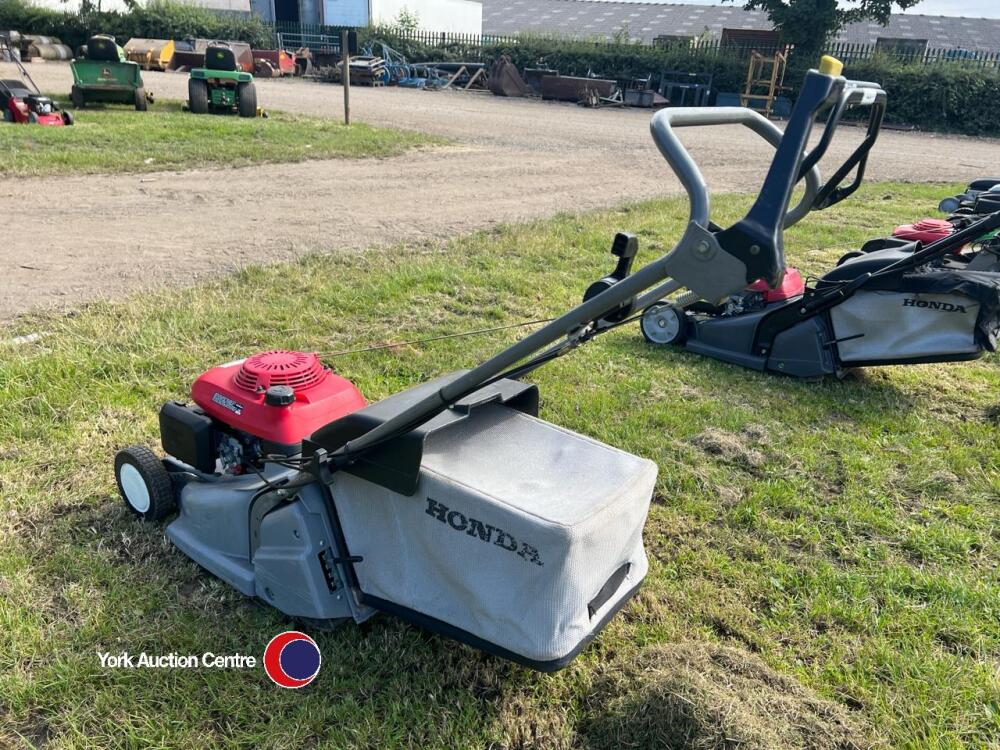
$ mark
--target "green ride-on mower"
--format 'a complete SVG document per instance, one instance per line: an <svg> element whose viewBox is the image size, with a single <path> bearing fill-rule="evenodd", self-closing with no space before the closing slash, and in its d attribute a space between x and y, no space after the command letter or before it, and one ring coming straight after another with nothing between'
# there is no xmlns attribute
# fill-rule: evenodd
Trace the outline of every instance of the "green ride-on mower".
<svg viewBox="0 0 1000 750"><path fill-rule="evenodd" d="M92 103L116 103L133 105L137 111L146 111L153 97L145 90L138 63L126 60L124 52L112 35L95 35L88 40L84 56L73 60L71 65L74 81L71 91L71 99L74 107L81 109Z"/></svg>
<svg viewBox="0 0 1000 750"><path fill-rule="evenodd" d="M191 69L188 87L189 93L188 109L194 114L219 113L231 113L234 109L240 117L253 117L258 115L256 90L253 80L253 75L240 69L232 46L225 42L213 42L206 47L204 67Z"/></svg>

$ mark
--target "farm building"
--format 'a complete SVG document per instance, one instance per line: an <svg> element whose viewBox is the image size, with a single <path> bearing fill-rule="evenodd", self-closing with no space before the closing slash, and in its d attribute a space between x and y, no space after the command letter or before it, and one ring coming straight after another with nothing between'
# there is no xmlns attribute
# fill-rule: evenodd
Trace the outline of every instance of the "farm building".
<svg viewBox="0 0 1000 750"><path fill-rule="evenodd" d="M251 0L253 11L265 20L290 23L323 24L334 26L365 26L370 24L391 23L397 19L403 10L415 17L421 29L445 32L473 34L481 34L483 8L481 0Z"/></svg>
<svg viewBox="0 0 1000 750"><path fill-rule="evenodd" d="M719 38L723 28L769 30L772 26L763 11L745 11L738 5L715 6L648 2L606 2L602 0L483 0L483 34L514 35L522 33L553 34L583 38L624 36L649 43L661 38L670 39L702 37ZM1000 19L981 19L894 13L887 28L871 21L852 24L841 31L836 40L847 43L902 45L934 48L1000 51Z"/></svg>

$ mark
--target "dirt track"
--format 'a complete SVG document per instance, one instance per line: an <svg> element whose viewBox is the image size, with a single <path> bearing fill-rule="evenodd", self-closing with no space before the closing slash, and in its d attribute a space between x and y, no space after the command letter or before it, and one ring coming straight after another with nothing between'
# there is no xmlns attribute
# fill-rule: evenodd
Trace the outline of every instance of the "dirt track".
<svg viewBox="0 0 1000 750"><path fill-rule="evenodd" d="M235 177L262 186L293 183L302 187L253 205L234 195L232 169L137 175L30 179L0 186L0 213L11 223L0 251L5 278L0 294L0 321L39 305L69 307L86 300L166 283L184 283L250 263L287 259L311 250L336 251L418 239L441 238L493 224L603 206L680 191L680 186L650 141L647 110L589 110L575 106L496 98L487 94L353 88L352 107L356 119L445 135L456 145L385 160L337 160L246 168ZM1000 160L1000 142L888 132L883 135L868 172L871 179L962 180L993 171ZM690 130L684 137L714 191L751 190L758 185L770 151L757 136L740 128ZM341 87L298 81L259 81L259 99L265 108L340 116ZM67 64L33 64L29 71L44 91L69 91L71 76ZM186 75L145 73L146 86L162 98L186 99ZM832 151L842 156L861 136L853 130Z"/></svg>

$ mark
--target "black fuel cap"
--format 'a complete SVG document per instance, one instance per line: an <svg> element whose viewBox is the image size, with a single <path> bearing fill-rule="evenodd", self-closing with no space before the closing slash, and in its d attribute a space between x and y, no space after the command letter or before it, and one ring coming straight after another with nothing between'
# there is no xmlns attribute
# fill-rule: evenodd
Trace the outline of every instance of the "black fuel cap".
<svg viewBox="0 0 1000 750"><path fill-rule="evenodd" d="M265 394L265 404L272 406L287 406L292 404L295 400L295 394L292 387L285 385L276 385L268 388Z"/></svg>

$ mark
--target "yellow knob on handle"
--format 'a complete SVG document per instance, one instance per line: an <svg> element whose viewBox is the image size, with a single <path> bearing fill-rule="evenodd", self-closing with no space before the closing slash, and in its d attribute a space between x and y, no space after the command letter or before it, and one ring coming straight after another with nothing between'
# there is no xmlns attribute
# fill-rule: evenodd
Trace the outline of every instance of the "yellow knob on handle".
<svg viewBox="0 0 1000 750"><path fill-rule="evenodd" d="M821 59L819 68L819 72L823 74L836 77L842 74L844 67L844 63L837 59L828 55L824 55Z"/></svg>

